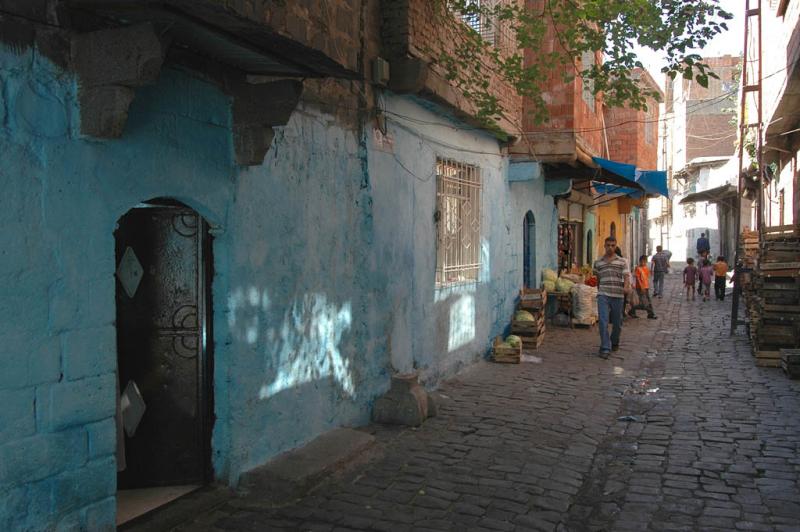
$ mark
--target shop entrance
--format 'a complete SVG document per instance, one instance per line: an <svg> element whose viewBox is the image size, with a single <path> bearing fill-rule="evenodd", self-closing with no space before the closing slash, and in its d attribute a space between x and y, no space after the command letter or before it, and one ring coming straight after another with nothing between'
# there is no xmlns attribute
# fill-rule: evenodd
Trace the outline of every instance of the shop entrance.
<svg viewBox="0 0 800 532"><path fill-rule="evenodd" d="M116 313L119 387L122 394L120 422L125 432L118 453L118 489L123 490L171 486L169 500L206 482L211 478L210 445L213 405L211 378L212 373L211 286L211 243L207 225L196 212L182 204L169 200L154 200L131 210L120 219L115 233L116 277ZM149 499L163 503L166 491L147 491ZM134 414L136 405L145 404L140 418ZM127 498L120 491L120 504Z"/></svg>
<svg viewBox="0 0 800 532"><path fill-rule="evenodd" d="M523 283L526 288L535 288L537 283L536 274L536 248L535 243L536 239L535 220L533 213L529 210L524 217L523 226Z"/></svg>

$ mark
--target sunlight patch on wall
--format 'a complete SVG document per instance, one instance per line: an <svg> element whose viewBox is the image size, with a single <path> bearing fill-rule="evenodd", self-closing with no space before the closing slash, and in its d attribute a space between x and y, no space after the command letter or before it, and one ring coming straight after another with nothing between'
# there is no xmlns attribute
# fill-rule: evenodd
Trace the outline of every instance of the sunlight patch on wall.
<svg viewBox="0 0 800 532"><path fill-rule="evenodd" d="M472 341L475 337L475 325L476 321L475 310L475 299L473 294L463 294L450 308L450 316L448 346L448 350L452 351Z"/></svg>
<svg viewBox="0 0 800 532"><path fill-rule="evenodd" d="M261 400L266 399L282 391L310 382L332 377L348 396L355 397L355 389L350 361L343 356L340 350L340 346L343 334L350 329L352 322L351 304L347 302L340 307L333 303L329 303L326 296L322 294L310 294L295 302L290 310L286 312L281 326L268 328L265 337L265 351L275 362L276 375L271 381L262 385L258 395Z"/></svg>
<svg viewBox="0 0 800 532"><path fill-rule="evenodd" d="M259 388L259 399L266 399L282 391L315 381L332 378L349 397L356 397L350 361L341 354L340 346L344 333L350 329L352 322L351 303L347 302L340 306L329 302L324 294L308 294L295 301L279 319L269 313L271 301L266 291L251 287L245 291L240 288L233 291L228 300L228 322L233 336L249 345L256 345L265 355L265 370L273 375Z"/></svg>

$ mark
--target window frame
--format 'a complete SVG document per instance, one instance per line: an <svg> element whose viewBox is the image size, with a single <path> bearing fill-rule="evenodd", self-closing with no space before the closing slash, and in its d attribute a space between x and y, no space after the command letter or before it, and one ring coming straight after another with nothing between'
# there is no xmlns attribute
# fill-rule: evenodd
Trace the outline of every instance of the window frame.
<svg viewBox="0 0 800 532"><path fill-rule="evenodd" d="M436 177L436 206L435 223L436 241L435 288L442 288L463 284L475 283L479 281L482 264L481 238L482 234L482 178L480 166L437 156L434 170Z"/></svg>

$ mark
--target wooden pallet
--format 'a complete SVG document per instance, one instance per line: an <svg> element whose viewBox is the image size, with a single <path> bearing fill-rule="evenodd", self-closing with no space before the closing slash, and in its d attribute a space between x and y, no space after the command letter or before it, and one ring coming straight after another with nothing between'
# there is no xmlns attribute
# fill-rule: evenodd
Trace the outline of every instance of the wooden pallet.
<svg viewBox="0 0 800 532"><path fill-rule="evenodd" d="M800 229L797 225L793 224L791 225L773 226L762 228L762 235L764 240L776 240L795 239L800 238Z"/></svg>

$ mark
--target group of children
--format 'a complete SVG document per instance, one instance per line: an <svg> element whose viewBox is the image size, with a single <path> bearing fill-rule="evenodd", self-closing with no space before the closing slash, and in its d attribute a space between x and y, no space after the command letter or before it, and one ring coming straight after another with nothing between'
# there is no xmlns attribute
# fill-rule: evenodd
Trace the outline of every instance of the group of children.
<svg viewBox="0 0 800 532"><path fill-rule="evenodd" d="M710 287L712 279L714 280L715 298L720 301L724 300L726 276L728 269L728 265L723 256L718 256L716 263L712 265L708 258L701 258L700 267L695 266L693 258L687 258L687 265L683 271L683 277L687 300L695 300L695 290L703 296L703 301L708 301L710 298Z"/></svg>
<svg viewBox="0 0 800 532"><path fill-rule="evenodd" d="M687 265L683 271L683 278L687 300L695 300L695 291L703 296L703 301L708 301L710 297L710 287L712 279L714 280L715 299L720 301L724 300L725 292L726 275L729 267L723 256L717 256L717 262L712 265L711 261L705 257L701 258L700 267L694 265L695 261L692 257L687 259ZM636 318L636 310L646 310L650 319L656 319L649 293L649 285L650 271L646 254L639 257L638 265L634 270L634 283L638 299L637 304L631 304L627 313L631 318Z"/></svg>

